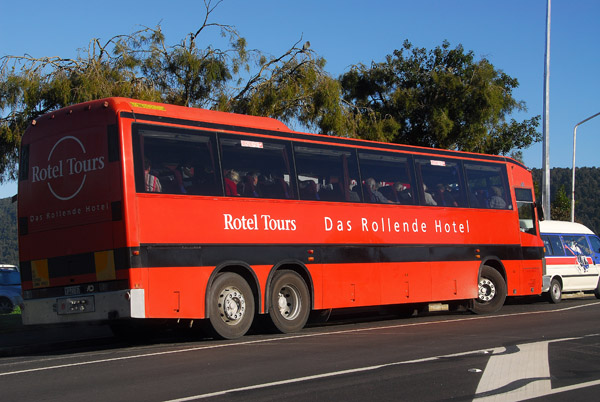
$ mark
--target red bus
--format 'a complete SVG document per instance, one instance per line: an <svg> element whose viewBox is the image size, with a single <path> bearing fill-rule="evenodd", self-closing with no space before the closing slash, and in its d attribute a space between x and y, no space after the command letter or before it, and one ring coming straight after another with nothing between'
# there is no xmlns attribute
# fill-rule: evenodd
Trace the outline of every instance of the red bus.
<svg viewBox="0 0 600 402"><path fill-rule="evenodd" d="M154 319L199 320L209 323L216 337L235 338L245 334L257 315L266 315L277 330L286 333L302 329L311 311L370 306L402 306L441 301L466 302L475 313L495 312L502 307L506 297L541 294L543 247L539 234L531 175L522 164L505 157L442 150L294 132L277 120L120 98L110 98L76 105L42 116L31 124L23 138L20 159L18 209L20 263L25 306L22 319L27 325L79 321L137 322Z"/></svg>

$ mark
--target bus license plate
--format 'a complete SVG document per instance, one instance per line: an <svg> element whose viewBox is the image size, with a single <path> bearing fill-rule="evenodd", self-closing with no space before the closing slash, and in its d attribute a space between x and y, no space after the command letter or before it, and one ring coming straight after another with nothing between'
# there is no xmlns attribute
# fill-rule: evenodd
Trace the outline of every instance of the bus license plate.
<svg viewBox="0 0 600 402"><path fill-rule="evenodd" d="M57 312L59 315L66 314L74 314L83 313L94 312L95 310L94 296L83 296L79 297L75 297L63 298L57 299Z"/></svg>

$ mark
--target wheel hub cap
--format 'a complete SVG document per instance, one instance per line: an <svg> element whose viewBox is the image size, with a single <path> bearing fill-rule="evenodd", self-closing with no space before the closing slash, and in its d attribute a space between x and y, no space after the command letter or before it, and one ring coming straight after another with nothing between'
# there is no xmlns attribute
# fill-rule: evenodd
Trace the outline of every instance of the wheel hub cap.
<svg viewBox="0 0 600 402"><path fill-rule="evenodd" d="M479 284L479 300L484 301L482 302L487 302L493 299L495 295L496 291L495 287L493 282L486 278L481 278Z"/></svg>
<svg viewBox="0 0 600 402"><path fill-rule="evenodd" d="M219 304L218 304L220 315L224 322L231 324L234 324L241 320L244 315L246 307L245 299L242 293L236 288L226 288L219 294Z"/></svg>
<svg viewBox="0 0 600 402"><path fill-rule="evenodd" d="M300 295L298 291L295 287L289 286L285 286L280 289L277 302L280 313L283 318L290 320L292 320L296 318L300 312Z"/></svg>

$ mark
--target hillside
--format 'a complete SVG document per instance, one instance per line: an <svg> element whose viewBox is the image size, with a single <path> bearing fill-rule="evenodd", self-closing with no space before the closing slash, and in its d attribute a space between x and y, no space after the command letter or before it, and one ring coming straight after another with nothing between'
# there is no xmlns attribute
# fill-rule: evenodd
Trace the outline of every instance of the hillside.
<svg viewBox="0 0 600 402"><path fill-rule="evenodd" d="M575 208L575 220L587 226L596 233L600 233L600 168L592 167L584 167L576 169ZM570 202L571 197L572 169L568 168L553 168L550 173L551 201L553 202L557 193L563 185ZM539 191L542 187L542 169L532 169L533 179L537 186L536 196L539 200Z"/></svg>
<svg viewBox="0 0 600 402"><path fill-rule="evenodd" d="M16 210L17 204L12 202L10 197L8 198L0 199L0 264L9 264L18 265L17 226L17 212Z"/></svg>

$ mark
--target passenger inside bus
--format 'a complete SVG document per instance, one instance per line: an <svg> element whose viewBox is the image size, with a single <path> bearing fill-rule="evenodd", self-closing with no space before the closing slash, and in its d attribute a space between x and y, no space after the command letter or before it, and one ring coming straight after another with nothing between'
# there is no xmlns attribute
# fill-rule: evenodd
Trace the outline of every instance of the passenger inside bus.
<svg viewBox="0 0 600 402"><path fill-rule="evenodd" d="M365 189L365 196L370 202L375 203L384 203L393 204L396 202L391 201L384 196L379 190L379 186L373 177L367 179L364 187Z"/></svg>
<svg viewBox="0 0 600 402"><path fill-rule="evenodd" d="M492 185L491 190L492 195L489 200L489 207L495 209L505 209L506 207L506 203L502 196L502 190L497 186L493 186Z"/></svg>
<svg viewBox="0 0 600 402"><path fill-rule="evenodd" d="M243 180L242 180L237 184L237 188L238 194L244 197L260 197L258 183L259 174L255 172L250 172L244 176Z"/></svg>
<svg viewBox="0 0 600 402"><path fill-rule="evenodd" d="M195 174L195 169L191 161L187 161L178 166L174 171L175 181L176 181L179 193L184 194L200 194L200 192L198 180Z"/></svg>
<svg viewBox="0 0 600 402"><path fill-rule="evenodd" d="M425 205L435 206L438 204L437 203L430 192L428 192L428 187L424 184L423 185Z"/></svg>
<svg viewBox="0 0 600 402"><path fill-rule="evenodd" d="M162 187L160 181L153 171L151 171L151 162L147 157L144 161L145 186L145 192L162 192Z"/></svg>
<svg viewBox="0 0 600 402"><path fill-rule="evenodd" d="M225 186L225 194L228 196L239 196L238 189L237 191L237 186L240 182L240 178L239 173L232 169L226 171L224 180Z"/></svg>
<svg viewBox="0 0 600 402"><path fill-rule="evenodd" d="M436 201L436 205L443 206L450 206L454 207L458 206L458 204L450 192L451 191L447 191L446 186L439 182L436 186L436 191L433 197Z"/></svg>

